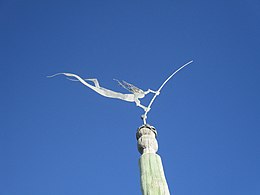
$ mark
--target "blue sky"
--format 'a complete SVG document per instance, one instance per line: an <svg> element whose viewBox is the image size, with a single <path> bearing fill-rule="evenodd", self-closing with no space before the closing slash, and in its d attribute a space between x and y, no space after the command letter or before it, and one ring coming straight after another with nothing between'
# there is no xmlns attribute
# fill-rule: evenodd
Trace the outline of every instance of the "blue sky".
<svg viewBox="0 0 260 195"><path fill-rule="evenodd" d="M195 61L171 79L157 98L148 116L148 123L156 127L158 132L159 152L162 158L170 191L176 195L260 195L260 113L259 93L260 5L259 1L253 0L208 1L144 0L121 1L117 0L104 1L10 0L1 0L0 5L0 52L1 88L0 173L0 195L72 195L100 194L127 195L140 194L138 162L139 156L136 146L135 134L137 129L142 123L140 116L144 112L133 104L100 96L79 83L69 81L62 76L49 79L45 76L60 72L68 72L75 73L85 78L98 78L102 86L117 91L124 92L112 78L125 80L143 89L158 89L162 82L177 68L190 60ZM148 96L142 103L147 105L152 96Z"/></svg>

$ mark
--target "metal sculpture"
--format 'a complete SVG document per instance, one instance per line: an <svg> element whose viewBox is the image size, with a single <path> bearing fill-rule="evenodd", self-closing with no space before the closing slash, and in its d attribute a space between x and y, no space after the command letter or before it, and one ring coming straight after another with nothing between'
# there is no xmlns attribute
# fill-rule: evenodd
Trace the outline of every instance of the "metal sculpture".
<svg viewBox="0 0 260 195"><path fill-rule="evenodd" d="M155 99L160 93L160 92L166 83L179 71L186 66L193 62L194 61L190 61L182 66L170 75L163 83L158 90L154 91L155 90L148 89L147 91L143 91L143 90L125 81L121 82L115 79L114 80L118 82L120 86L121 86L130 92L132 93L128 94L124 94L119 92L117 92L101 87L97 79L96 78L90 79L83 79L79 76L75 74L69 73L58 73L47 77L53 77L59 75L65 75L65 76L74 78L76 79L67 78L70 80L75 81L79 81L83 84L96 92L101 95L110 98L114 98L119 99L130 102L135 102L136 106L141 107L144 111L145 112L142 116L143 123L146 124L147 115L150 110L153 103ZM154 95L149 104L147 107L141 104L140 99L144 98L148 93L154 93ZM93 82L94 85L89 84L87 81Z"/></svg>

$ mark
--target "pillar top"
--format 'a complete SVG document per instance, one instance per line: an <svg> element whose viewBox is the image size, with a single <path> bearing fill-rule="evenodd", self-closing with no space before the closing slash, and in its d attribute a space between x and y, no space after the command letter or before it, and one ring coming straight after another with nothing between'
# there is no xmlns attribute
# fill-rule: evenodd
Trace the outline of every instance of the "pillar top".
<svg viewBox="0 0 260 195"><path fill-rule="evenodd" d="M146 128L152 131L155 135L157 138L157 132L154 126L148 124L144 124L142 125L138 128L137 133L138 135L138 131L139 133L141 129Z"/></svg>
<svg viewBox="0 0 260 195"><path fill-rule="evenodd" d="M141 154L148 153L156 153L158 150L158 144L156 139L157 133L156 129L152 126L147 124L143 124L145 125L140 126L137 131L136 136L136 138L138 142L138 150Z"/></svg>

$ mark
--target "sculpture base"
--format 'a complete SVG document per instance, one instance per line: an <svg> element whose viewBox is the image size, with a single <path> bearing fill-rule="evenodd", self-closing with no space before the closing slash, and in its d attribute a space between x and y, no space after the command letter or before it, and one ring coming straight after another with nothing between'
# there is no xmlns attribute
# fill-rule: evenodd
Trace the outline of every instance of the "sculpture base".
<svg viewBox="0 0 260 195"><path fill-rule="evenodd" d="M154 153L145 153L143 154L142 154L139 160L140 176L141 180L141 184L142 194L145 195L170 195L169 189L166 181L163 168L161 159L159 155Z"/></svg>

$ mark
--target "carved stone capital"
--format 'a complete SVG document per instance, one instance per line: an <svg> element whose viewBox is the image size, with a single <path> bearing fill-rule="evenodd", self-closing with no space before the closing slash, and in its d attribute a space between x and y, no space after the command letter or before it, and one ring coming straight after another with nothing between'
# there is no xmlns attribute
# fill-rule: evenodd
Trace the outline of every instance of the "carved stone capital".
<svg viewBox="0 0 260 195"><path fill-rule="evenodd" d="M138 132L137 130L136 136L138 143L138 150L141 154L148 153L156 153L158 150L158 143L156 139L157 133L156 129L154 127L147 124L145 124L138 128Z"/></svg>

